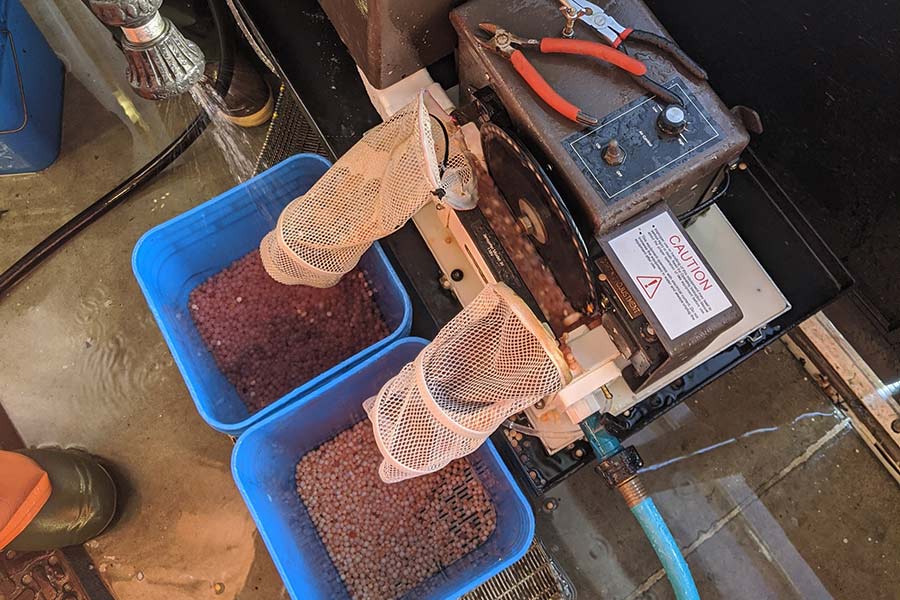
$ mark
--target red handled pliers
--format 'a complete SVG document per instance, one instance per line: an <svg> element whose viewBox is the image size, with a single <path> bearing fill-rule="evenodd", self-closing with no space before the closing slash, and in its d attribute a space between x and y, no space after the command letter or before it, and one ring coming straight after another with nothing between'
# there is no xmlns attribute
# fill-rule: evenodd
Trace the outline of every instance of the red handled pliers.
<svg viewBox="0 0 900 600"><path fill-rule="evenodd" d="M587 0L558 0L560 9L566 21L562 34L563 38L571 38L575 35L574 27L575 21L580 21L597 32L610 46L628 54L628 50L624 42L628 40L652 46L666 53L693 76L701 80L707 80L707 72L693 60L674 42L656 34L624 26L599 6ZM684 104L683 99L646 75L635 79L639 85L668 104Z"/></svg>
<svg viewBox="0 0 900 600"><path fill-rule="evenodd" d="M648 68L642 62L604 44L580 40L555 38L527 39L519 37L492 23L480 23L479 28L492 36L489 40L479 39L481 45L509 59L515 69L530 87L540 98L561 115L580 124L591 126L597 124L599 120L567 101L552 88L517 47L530 48L537 48L543 53L557 53L590 56L614 65L637 77L645 75Z"/></svg>

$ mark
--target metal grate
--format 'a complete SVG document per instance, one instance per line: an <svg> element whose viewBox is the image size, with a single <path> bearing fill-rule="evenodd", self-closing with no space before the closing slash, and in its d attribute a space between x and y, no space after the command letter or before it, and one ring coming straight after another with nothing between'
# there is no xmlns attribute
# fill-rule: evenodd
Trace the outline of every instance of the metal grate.
<svg viewBox="0 0 900 600"><path fill-rule="evenodd" d="M318 130L311 122L302 104L291 89L282 84L280 88L273 116L270 122L264 143L259 155L254 173L259 173L295 154L302 153L315 153L329 158L333 158Z"/></svg>
<svg viewBox="0 0 900 600"><path fill-rule="evenodd" d="M536 537L530 548L524 557L463 597L459 600L574 600L576 596L575 588L560 567L547 552L542 543Z"/></svg>

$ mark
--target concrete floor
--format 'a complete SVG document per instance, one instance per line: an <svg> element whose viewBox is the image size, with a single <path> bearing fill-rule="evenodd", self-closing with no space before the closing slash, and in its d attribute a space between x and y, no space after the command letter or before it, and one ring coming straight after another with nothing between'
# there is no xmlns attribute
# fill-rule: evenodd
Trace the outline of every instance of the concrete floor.
<svg viewBox="0 0 900 600"><path fill-rule="evenodd" d="M122 512L115 526L86 548L118 599L174 600L213 597L247 600L284 598L285 592L232 481L229 469L231 441L207 427L198 415L131 274L130 252L141 233L233 185L221 154L206 135L184 157L126 204L97 222L0 302L0 401L28 445L57 444L83 447L109 460L122 482ZM644 479L682 546L689 546L689 561L705 598L899 598L900 590L900 492L851 429L781 344L776 344L676 409L634 440L649 467ZM140 139L75 80L68 81L63 148L59 161L42 175L0 178L0 209L10 210L0 220L0 268L6 266L82 207L109 188L152 151L136 145ZM561 503L554 513L539 512L538 532L577 584L580 599L672 596L655 558L618 497L588 468L551 492ZM177 128L180 111L155 116ZM139 112L157 110L141 103Z"/></svg>
<svg viewBox="0 0 900 600"><path fill-rule="evenodd" d="M688 549L688 561L703 598L857 598L900 599L900 503L900 491L845 419L831 404L784 345L779 342L706 388L630 440L640 451L646 465L643 479L679 543ZM585 468L549 494L559 499L559 508L552 513L538 511L538 533L575 582L581 598L674 598L655 557L617 493L604 488L600 476Z"/></svg>

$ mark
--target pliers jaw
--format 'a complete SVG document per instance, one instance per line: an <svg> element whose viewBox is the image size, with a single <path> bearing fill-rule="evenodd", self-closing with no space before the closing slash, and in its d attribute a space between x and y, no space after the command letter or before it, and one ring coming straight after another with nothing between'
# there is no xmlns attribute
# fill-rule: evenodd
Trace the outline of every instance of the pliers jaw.
<svg viewBox="0 0 900 600"><path fill-rule="evenodd" d="M518 36L492 23L479 23L479 29L492 37L488 38L480 34L476 36L480 45L509 59L518 47L536 47L540 46L540 41L536 39L524 38Z"/></svg>
<svg viewBox="0 0 900 600"><path fill-rule="evenodd" d="M615 48L619 46L628 28L623 26L599 6L587 0L557 0L560 4L560 10L566 20L566 24L562 32L563 37L574 37L574 25L576 21L581 21L594 30L605 39L608 44Z"/></svg>
<svg viewBox="0 0 900 600"><path fill-rule="evenodd" d="M563 38L572 38L575 34L574 26L577 21L582 18L593 14L592 8L575 5L568 0L559 0L560 5L559 9L567 22L561 34Z"/></svg>

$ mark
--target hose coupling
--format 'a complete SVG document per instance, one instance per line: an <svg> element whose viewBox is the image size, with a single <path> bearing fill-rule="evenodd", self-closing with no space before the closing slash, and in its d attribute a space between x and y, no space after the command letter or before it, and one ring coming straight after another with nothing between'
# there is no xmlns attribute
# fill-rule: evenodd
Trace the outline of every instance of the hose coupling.
<svg viewBox="0 0 900 600"><path fill-rule="evenodd" d="M622 484L631 479L635 476L643 465L643 461L634 446L628 446L620 450L614 454L603 460L597 465L596 470L605 480L611 488L617 488Z"/></svg>
<svg viewBox="0 0 900 600"><path fill-rule="evenodd" d="M639 476L636 475L631 478L621 483L617 488L629 508L632 508L644 500L649 497Z"/></svg>

